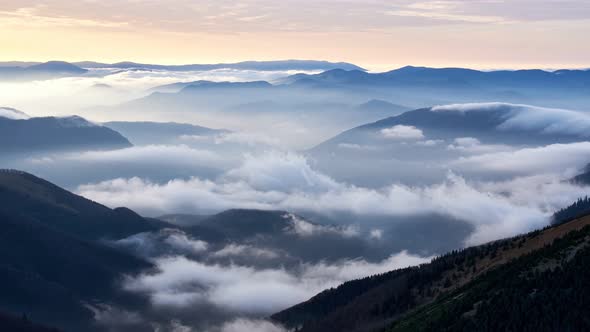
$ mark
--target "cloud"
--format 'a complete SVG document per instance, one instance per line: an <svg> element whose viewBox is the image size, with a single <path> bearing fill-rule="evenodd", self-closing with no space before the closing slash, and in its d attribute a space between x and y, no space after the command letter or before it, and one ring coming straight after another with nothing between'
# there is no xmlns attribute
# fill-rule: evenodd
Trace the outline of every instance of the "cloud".
<svg viewBox="0 0 590 332"><path fill-rule="evenodd" d="M424 138L423 131L413 126L397 125L390 128L381 129L380 133L386 138L396 140L416 140Z"/></svg>
<svg viewBox="0 0 590 332"><path fill-rule="evenodd" d="M479 155L466 157L461 157L455 161L451 162L450 166L457 170L462 171L476 170L479 172L491 172L512 174L529 175L543 173L556 173L561 174L565 172L570 172L581 169L590 162L590 142L578 142L580 143L560 144L554 144L546 146L522 149L510 151L487 153Z"/></svg>
<svg viewBox="0 0 590 332"><path fill-rule="evenodd" d="M6 81L0 82L0 99L5 103L26 111L31 116L57 116L83 113L84 117L95 118L104 121L116 119L123 120L130 120L130 118L169 121L170 113L156 115L143 113L135 113L128 110L116 114L105 112L95 112L92 108L117 105L147 96L153 92L152 88L179 82L189 82L203 80L215 82L273 81L293 74L302 73L314 74L318 71L294 71L290 70L272 71L265 71L230 69L219 69L203 71L183 71L123 69L89 69L89 73L85 76L73 77L66 77L26 82L14 82ZM182 115L188 120L196 120L186 114ZM101 84L110 88L97 89ZM180 88L171 90L176 93Z"/></svg>
<svg viewBox="0 0 590 332"><path fill-rule="evenodd" d="M505 151L510 151L514 149L511 146L499 144L482 144L477 138L469 137L463 137L461 138L457 138L452 142L454 143L447 146L447 150L476 154L496 152Z"/></svg>
<svg viewBox="0 0 590 332"><path fill-rule="evenodd" d="M386 15L403 17L422 18L436 20L455 22L472 23L505 23L505 18L498 16L472 15L459 14L455 14L447 12L443 12L428 10L391 10L386 12Z"/></svg>
<svg viewBox="0 0 590 332"><path fill-rule="evenodd" d="M236 244L232 243L227 245L223 248L213 253L212 256L217 257L224 257L241 256L258 258L265 259L271 259L278 258L280 255L276 252L269 249L257 248L250 245Z"/></svg>
<svg viewBox="0 0 590 332"><path fill-rule="evenodd" d="M236 132L227 133L221 134L215 137L214 140L216 144L230 143L234 143L247 145L252 146L264 145L271 146L280 146L281 144L280 140L260 133Z"/></svg>
<svg viewBox="0 0 590 332"><path fill-rule="evenodd" d="M420 146L431 147L439 145L444 143L444 140L438 139L436 140L431 140L419 141L415 143L415 145Z"/></svg>
<svg viewBox="0 0 590 332"><path fill-rule="evenodd" d="M406 252L401 252L377 263L372 263L362 260L348 260L335 264L303 264L293 270L287 270L283 268L265 269L258 269L248 266L209 264L188 259L180 256L157 259L158 272L151 274L144 274L137 277L128 277L124 284L124 288L131 291L147 294L155 307L184 308L202 305L214 306L228 312L244 315L264 316L279 311L309 298L322 290L336 286L346 281L409 266L427 262L432 259L411 255Z"/></svg>
<svg viewBox="0 0 590 332"><path fill-rule="evenodd" d="M290 234L295 234L302 237L308 237L326 234L335 234L347 238L359 236L360 232L359 228L353 225L337 226L313 224L293 214L289 213L283 217L289 220L291 226L284 230Z"/></svg>
<svg viewBox="0 0 590 332"><path fill-rule="evenodd" d="M0 117L1 117L13 120L29 119L30 117L26 114L15 109L10 108L0 107Z"/></svg>
<svg viewBox="0 0 590 332"><path fill-rule="evenodd" d="M381 239L383 236L383 231L380 229L372 229L370 232L370 238L377 239Z"/></svg>
<svg viewBox="0 0 590 332"><path fill-rule="evenodd" d="M498 130L505 131L519 131L523 130L536 132L540 134L556 134L573 135L581 137L588 137L590 134L590 114L568 110L538 107L529 105L502 103L468 103L466 104L456 104L440 106L436 106L432 108L433 112L455 111L456 112L497 112L503 119L502 123L497 127Z"/></svg>
<svg viewBox="0 0 590 332"><path fill-rule="evenodd" d="M140 163L148 163L152 164L157 162L168 163L171 161L190 164L217 163L222 159L215 153L211 151L195 149L184 145L149 145L147 146L139 146L122 149L106 151L89 151L76 154L69 154L66 159L89 162L106 162L106 163L130 161Z"/></svg>
<svg viewBox="0 0 590 332"><path fill-rule="evenodd" d="M357 150L376 151L380 149L379 147L370 145L362 145L351 143L340 143L339 142L338 147L344 149Z"/></svg>
<svg viewBox="0 0 590 332"><path fill-rule="evenodd" d="M132 312L104 304L97 304L95 305L86 305L87 308L93 313L94 319L99 325L106 326L112 329L124 329L126 327L142 323L143 319L139 313Z"/></svg>
<svg viewBox="0 0 590 332"><path fill-rule="evenodd" d="M545 148L471 156L452 166L458 169L467 168L519 171L526 175L544 171L545 182L521 182L518 188L507 186L501 189L486 182L470 181L451 172L441 183L423 186L410 186L399 184L390 184L376 189L356 186L337 181L311 168L304 157L289 153L272 153L255 158L250 155L241 166L228 172L215 181L192 178L187 180L177 179L161 184L152 183L138 178L118 179L78 187L79 194L111 206L124 205L148 215L158 215L175 212L192 213L210 213L232 208L245 208L310 212L326 216L336 215L342 213L359 217L376 216L407 217L440 214L468 222L476 227L475 234L465 242L473 244L513 235L547 225L552 212L564 206L560 204L546 204L532 198L542 191L550 202L550 197L567 193L567 197L579 197L589 193L589 188L562 184L564 169L584 164L590 156L590 143L576 143L563 150L550 146ZM300 234L311 234L328 229L313 227L303 223L295 223L294 229ZM520 191L521 200L513 200L513 191Z"/></svg>
<svg viewBox="0 0 590 332"><path fill-rule="evenodd" d="M207 332L248 332L252 331L261 332L286 332L288 331L284 328L271 322L265 320L261 320L247 319L241 318L230 322L223 324L219 330L215 329Z"/></svg>
<svg viewBox="0 0 590 332"><path fill-rule="evenodd" d="M204 254L210 248L207 242L194 238L183 231L176 229L164 229L157 232L147 232L136 234L120 240L107 242L108 244L114 246L126 249L133 252L138 255L150 259L154 257L158 257L164 255L197 255Z"/></svg>
<svg viewBox="0 0 590 332"><path fill-rule="evenodd" d="M312 169L305 157L291 152L285 153L272 151L261 156L247 155L242 165L235 169L231 170L226 174L225 179L232 181L243 181L249 184L253 189L268 191L304 191L308 192L323 191L338 187L338 183L329 177Z"/></svg>

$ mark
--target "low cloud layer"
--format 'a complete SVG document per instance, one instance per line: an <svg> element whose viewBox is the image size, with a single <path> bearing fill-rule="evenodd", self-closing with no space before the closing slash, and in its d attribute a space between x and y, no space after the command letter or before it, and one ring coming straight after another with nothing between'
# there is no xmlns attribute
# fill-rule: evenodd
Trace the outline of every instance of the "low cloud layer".
<svg viewBox="0 0 590 332"><path fill-rule="evenodd" d="M335 264L302 264L298 268L290 270L279 268L258 269L250 266L209 264L179 256L156 259L159 272L126 279L123 287L130 291L148 294L153 306L163 308L197 308L201 306L214 306L225 312L252 317L263 317L308 299L324 289L336 286L346 281L427 262L432 258L415 256L403 251L377 263L372 263L362 260L348 260Z"/></svg>
<svg viewBox="0 0 590 332"><path fill-rule="evenodd" d="M472 170L477 170L480 172L488 172L505 173L515 175L529 175L543 173L572 173L583 168L590 160L590 142L578 142L580 143L562 144L554 144L542 147L526 148L512 151L494 152L460 158L450 164L454 169L467 171Z"/></svg>
<svg viewBox="0 0 590 332"><path fill-rule="evenodd" d="M311 167L305 158L295 154L273 153L255 157L248 157L240 167L230 170L216 180L203 180L195 177L187 180L177 179L161 184L154 183L139 178L119 179L81 186L77 189L80 194L111 206L125 205L147 215L157 215L174 212L195 213L210 213L232 208L248 208L274 210L307 211L328 216L338 213L360 216L387 216L406 217L443 214L475 225L476 232L466 240L467 244L479 243L523 232L546 225L552 212L566 205L563 201L551 201L552 197L559 195L570 202L590 192L588 188L576 186L563 181L565 175L562 170L583 165L584 156L577 149L586 149L585 143L564 145L563 158L555 154L553 145L532 153L526 149L507 153L524 154L524 156L508 157L494 154L466 157L453 166L500 168L516 171L525 170L526 166L534 167L527 172L522 172L524 177L505 182L501 189L496 182L482 182L469 180L451 172L441 183L425 186L412 186L393 184L374 189L356 186L337 181ZM303 233L312 233L316 229L299 224L298 230ZM546 199L543 203L532 198L541 191ZM544 181L530 181L532 174L539 173ZM512 195L515 190L528 195L521 194L522 199L514 200ZM547 152L547 161L535 154ZM510 186L511 181L518 181L518 186ZM573 160L566 160L569 154Z"/></svg>
<svg viewBox="0 0 590 332"><path fill-rule="evenodd" d="M0 107L0 118L5 118L13 120L28 119L29 117L28 115L15 109L3 107Z"/></svg>
<svg viewBox="0 0 590 332"><path fill-rule="evenodd" d="M538 107L534 106L526 105L502 103L472 103L470 104L456 104L432 107L432 111L437 112L453 111L464 112L498 112L504 117L504 121L498 126L498 130L514 131L523 130L536 132L540 134L557 134L576 135L582 137L590 137L590 116L586 113L568 110Z"/></svg>

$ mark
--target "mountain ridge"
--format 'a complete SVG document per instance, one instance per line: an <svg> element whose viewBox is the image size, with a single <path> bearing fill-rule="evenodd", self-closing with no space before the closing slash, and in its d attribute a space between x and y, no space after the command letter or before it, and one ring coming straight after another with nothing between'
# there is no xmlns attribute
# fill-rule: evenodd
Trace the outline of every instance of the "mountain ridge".
<svg viewBox="0 0 590 332"><path fill-rule="evenodd" d="M7 152L24 152L29 153L42 150L73 150L82 148L87 149L106 149L132 147L132 145L125 137L116 131L106 127L97 125L79 116L59 117L28 117L23 113L9 108L13 111L8 117L0 115L0 151Z"/></svg>

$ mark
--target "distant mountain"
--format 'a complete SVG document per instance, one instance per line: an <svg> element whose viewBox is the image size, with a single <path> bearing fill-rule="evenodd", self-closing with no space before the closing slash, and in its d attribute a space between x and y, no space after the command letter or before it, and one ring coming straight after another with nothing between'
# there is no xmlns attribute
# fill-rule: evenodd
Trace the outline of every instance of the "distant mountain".
<svg viewBox="0 0 590 332"><path fill-rule="evenodd" d="M228 132L227 130L219 129L215 129L189 124L169 122L167 123L153 122L108 122L103 124L105 127L110 128L120 133L130 140L134 144L138 145L155 144L163 144L177 142L183 136L212 136Z"/></svg>
<svg viewBox="0 0 590 332"><path fill-rule="evenodd" d="M353 64L342 62L333 62L310 60L285 60L283 61L249 61L234 63L208 64L169 65L146 64L130 62L122 62L110 64L86 61L87 62L78 62L74 64L84 68L111 68L126 69L137 68L161 70L180 71L196 71L222 69L233 69L248 70L271 71L304 70L308 71L321 70L328 70L338 68L349 70L365 70Z"/></svg>
<svg viewBox="0 0 590 332"><path fill-rule="evenodd" d="M320 331L324 332L339 331L504 331L512 330L525 331L539 330L556 331L582 331L590 328L590 322L585 319L590 302L590 288L586 280L590 274L590 215L566 223L508 239L449 253L435 259L429 264L398 270L345 283L338 287L324 291L308 301L276 314L271 318L301 332Z"/></svg>
<svg viewBox="0 0 590 332"><path fill-rule="evenodd" d="M79 76L85 74L87 70L67 62L59 61L50 61L43 63L13 63L15 66L9 66L9 64L4 65L0 65L0 80L4 80L11 81L47 79L71 76Z"/></svg>
<svg viewBox="0 0 590 332"><path fill-rule="evenodd" d="M200 230L207 229L222 235L226 240L238 240L259 235L277 235L282 233L289 225L289 219L285 217L288 213L284 211L268 211L260 210L232 209L210 216L199 221L196 225L192 226L186 227L187 231L198 234Z"/></svg>
<svg viewBox="0 0 590 332"><path fill-rule="evenodd" d="M104 149L122 148L131 146L130 142L120 134L113 130L90 122L78 116L62 117L49 117L29 118L23 113L12 109L2 108L0 112L0 151L5 153L10 152L31 152L45 150Z"/></svg>
<svg viewBox="0 0 590 332"><path fill-rule="evenodd" d="M410 110L408 107L391 103L387 101L376 99L372 99L364 103L356 106L355 108L360 111L363 112L391 114L400 113Z"/></svg>
<svg viewBox="0 0 590 332"><path fill-rule="evenodd" d="M588 88L590 83L590 70L562 70L554 71L532 70L520 70L510 71L506 70L496 71L482 71L460 68L434 68L406 66L402 68L382 73L369 73L357 70L334 69L318 74L297 74L286 78L283 82L288 84L311 85L319 86L324 85L367 85L441 87L441 88L464 87L536 87Z"/></svg>
<svg viewBox="0 0 590 332"><path fill-rule="evenodd" d="M244 209L232 209L204 218L198 217L192 220L191 225L187 225L182 229L195 237L217 245L223 246L235 243L245 243L254 247L265 248L275 253L290 253L280 261L283 265L296 264L300 261L312 262L325 261L334 261L345 258L355 258L360 256L373 258L382 256L380 252L369 252L373 249L360 234L356 234L354 229L327 223L321 223L284 211L275 211Z"/></svg>
<svg viewBox="0 0 590 332"><path fill-rule="evenodd" d="M118 239L131 235L142 232L160 229L163 223L156 223L145 219L127 209L121 208L112 210L104 206L69 192L51 183L24 172L11 170L0 170L0 212L6 215L30 219L45 227L87 240Z"/></svg>
<svg viewBox="0 0 590 332"><path fill-rule="evenodd" d="M476 138L483 142L490 143L519 144L543 144L576 142L586 140L590 135L586 130L590 130L590 116L580 112L541 108L532 106L501 103L476 103L432 107L415 110L367 124L348 130L319 145L312 150L318 150L335 148L339 144L388 144L396 142L382 132L396 126L412 127L420 131L424 140L446 140L450 142L456 138L469 137ZM404 137L399 137L398 142L404 142ZM581 127L576 128L572 127L572 122ZM551 120L542 120L541 116Z"/></svg>
<svg viewBox="0 0 590 332"><path fill-rule="evenodd" d="M41 71L61 73L82 74L88 71L84 69L70 63L61 61L51 61L26 67L27 70L36 71Z"/></svg>
<svg viewBox="0 0 590 332"><path fill-rule="evenodd" d="M187 89L193 90L202 89L214 89L237 88L265 88L272 87L272 84L265 81L234 82L215 82L203 80L187 82L182 82L174 83L155 87L149 90L151 91L164 92L176 92Z"/></svg>

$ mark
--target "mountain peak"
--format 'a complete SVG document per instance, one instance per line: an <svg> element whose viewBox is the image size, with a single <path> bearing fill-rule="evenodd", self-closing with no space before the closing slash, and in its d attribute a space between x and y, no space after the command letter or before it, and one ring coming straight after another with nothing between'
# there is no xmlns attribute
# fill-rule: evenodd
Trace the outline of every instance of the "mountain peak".
<svg viewBox="0 0 590 332"><path fill-rule="evenodd" d="M50 61L47 62L27 67L28 70L45 71L59 72L68 73L84 73L88 71L84 69L70 63L62 61Z"/></svg>

